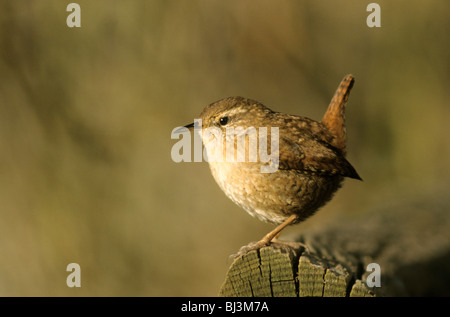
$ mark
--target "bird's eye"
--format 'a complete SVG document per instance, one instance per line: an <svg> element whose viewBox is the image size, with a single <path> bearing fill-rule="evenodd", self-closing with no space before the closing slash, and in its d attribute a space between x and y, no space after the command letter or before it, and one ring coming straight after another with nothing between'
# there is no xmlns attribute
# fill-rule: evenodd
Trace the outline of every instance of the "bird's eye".
<svg viewBox="0 0 450 317"><path fill-rule="evenodd" d="M219 121L220 125L224 126L228 123L229 119L229 117L228 116L224 116L220 118Z"/></svg>

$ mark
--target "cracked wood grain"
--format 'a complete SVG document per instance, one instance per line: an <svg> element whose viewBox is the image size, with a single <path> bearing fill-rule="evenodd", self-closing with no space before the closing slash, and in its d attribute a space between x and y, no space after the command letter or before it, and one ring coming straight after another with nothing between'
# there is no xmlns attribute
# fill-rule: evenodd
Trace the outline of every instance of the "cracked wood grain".
<svg viewBox="0 0 450 317"><path fill-rule="evenodd" d="M274 243L257 251L252 251L234 260L219 292L219 296L242 296L275 297L288 296L311 297L420 296L444 296L450 294L450 268L447 264L450 260L450 218L448 214L450 203L449 199L427 204L416 201L371 210L358 218L343 218L341 222L314 231L306 232L298 239L299 243L290 243L286 244ZM381 266L381 288L369 288L365 282L370 272L366 272L367 264L375 262Z"/></svg>

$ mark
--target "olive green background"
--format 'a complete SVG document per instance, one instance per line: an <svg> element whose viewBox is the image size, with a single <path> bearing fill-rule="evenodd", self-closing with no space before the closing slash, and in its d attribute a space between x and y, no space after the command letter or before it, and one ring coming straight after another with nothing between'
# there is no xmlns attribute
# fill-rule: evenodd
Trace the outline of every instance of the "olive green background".
<svg viewBox="0 0 450 317"><path fill-rule="evenodd" d="M214 182L206 163L174 163L171 159L172 129L193 121L207 104L228 96L238 95L258 100L278 111L301 115L320 120L340 80L348 73L355 74L356 82L347 107L348 157L365 182L347 180L332 202L307 221L286 230L283 236L289 239L306 230L339 220L342 214L357 215L387 202L438 199L449 192L450 74L449 21L450 7L449 1L376 1L381 7L381 28L368 28L366 6L373 1L227 0L75 1L81 5L81 28L69 28L66 24L68 1L54 0L0 0L0 296L216 296L230 262L228 256L249 242L257 240L274 227L251 217L229 200ZM81 288L68 288L66 267L71 261L81 265Z"/></svg>

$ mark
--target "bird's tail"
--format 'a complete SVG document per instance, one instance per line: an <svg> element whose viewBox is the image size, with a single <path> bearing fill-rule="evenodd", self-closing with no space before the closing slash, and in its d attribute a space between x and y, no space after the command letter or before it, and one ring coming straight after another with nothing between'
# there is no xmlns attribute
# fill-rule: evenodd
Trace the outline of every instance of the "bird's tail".
<svg viewBox="0 0 450 317"><path fill-rule="evenodd" d="M347 139L345 124L345 107L352 87L355 81L353 75L346 75L341 82L333 97L325 114L321 122L325 126L326 126L334 137L332 145L342 151L345 156Z"/></svg>

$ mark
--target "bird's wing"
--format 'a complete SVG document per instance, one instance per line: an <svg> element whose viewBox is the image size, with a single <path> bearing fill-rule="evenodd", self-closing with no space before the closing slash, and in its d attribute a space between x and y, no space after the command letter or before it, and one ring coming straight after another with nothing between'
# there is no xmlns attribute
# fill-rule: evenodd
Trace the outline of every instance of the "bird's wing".
<svg viewBox="0 0 450 317"><path fill-rule="evenodd" d="M307 131L303 131L295 134L290 133L288 138L280 132L279 141L279 169L292 169L307 173L314 173L318 175L339 175L357 179L361 179L353 167L338 150L324 141L316 137Z"/></svg>

